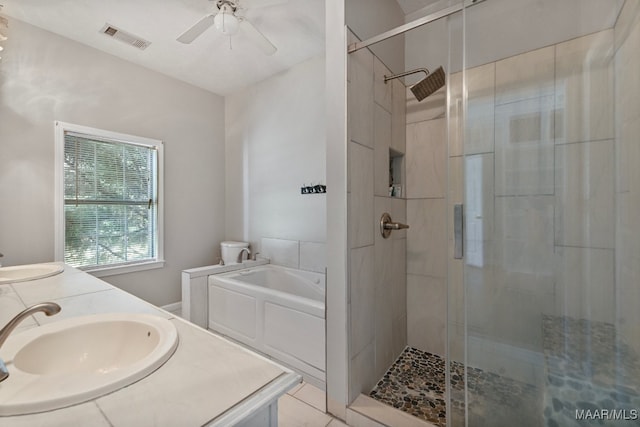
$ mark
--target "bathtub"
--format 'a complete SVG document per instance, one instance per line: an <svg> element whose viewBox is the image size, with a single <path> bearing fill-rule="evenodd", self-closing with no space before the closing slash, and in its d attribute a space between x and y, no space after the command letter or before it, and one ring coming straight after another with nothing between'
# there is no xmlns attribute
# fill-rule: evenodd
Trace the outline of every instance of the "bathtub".
<svg viewBox="0 0 640 427"><path fill-rule="evenodd" d="M325 279L323 274L270 265L256 267L222 274L208 276L208 325L209 329L227 336L271 357L301 372L308 381L321 384L325 383Z"/></svg>

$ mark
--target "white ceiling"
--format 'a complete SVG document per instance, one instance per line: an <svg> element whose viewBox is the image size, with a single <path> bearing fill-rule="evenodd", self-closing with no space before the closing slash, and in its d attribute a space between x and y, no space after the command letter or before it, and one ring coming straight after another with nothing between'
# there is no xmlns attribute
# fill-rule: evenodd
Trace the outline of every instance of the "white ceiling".
<svg viewBox="0 0 640 427"><path fill-rule="evenodd" d="M187 45L175 41L178 36L205 15L217 9L214 1L204 0L37 0L3 0L3 14L28 23L218 94L227 95L324 52L324 0L239 0L246 11L245 16L279 49L273 56L266 56L240 32L231 38L224 36L211 27L191 44ZM151 42L147 50L140 50L100 33L105 22Z"/></svg>

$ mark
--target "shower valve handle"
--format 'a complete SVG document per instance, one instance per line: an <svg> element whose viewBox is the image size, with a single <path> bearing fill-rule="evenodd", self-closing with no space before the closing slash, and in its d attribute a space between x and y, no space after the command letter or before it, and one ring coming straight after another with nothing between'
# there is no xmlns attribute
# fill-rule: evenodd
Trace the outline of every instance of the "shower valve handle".
<svg viewBox="0 0 640 427"><path fill-rule="evenodd" d="M391 222L393 223L386 223L384 224L384 228L388 230L393 230L408 229L409 227L410 226L405 224L399 223L395 223Z"/></svg>
<svg viewBox="0 0 640 427"><path fill-rule="evenodd" d="M380 222L380 231L382 235L385 239L388 238L393 230L397 230L406 229L410 226L405 224L393 222L390 215L385 212L382 216Z"/></svg>

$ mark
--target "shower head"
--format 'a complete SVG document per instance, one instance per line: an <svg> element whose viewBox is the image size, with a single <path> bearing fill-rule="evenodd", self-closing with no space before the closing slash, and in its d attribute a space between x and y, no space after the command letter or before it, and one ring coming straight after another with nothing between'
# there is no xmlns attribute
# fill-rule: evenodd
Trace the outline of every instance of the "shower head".
<svg viewBox="0 0 640 427"><path fill-rule="evenodd" d="M419 102L427 97L445 85L445 75L442 65L431 74L427 68L421 68L409 71L394 75L384 77L384 82L386 83L390 80L421 72L425 73L426 77L411 87L410 88L416 98Z"/></svg>
<svg viewBox="0 0 640 427"><path fill-rule="evenodd" d="M445 74L443 69L444 68L440 67L432 73L428 74L425 78L414 85L410 87L411 91L419 102L427 97L445 85Z"/></svg>

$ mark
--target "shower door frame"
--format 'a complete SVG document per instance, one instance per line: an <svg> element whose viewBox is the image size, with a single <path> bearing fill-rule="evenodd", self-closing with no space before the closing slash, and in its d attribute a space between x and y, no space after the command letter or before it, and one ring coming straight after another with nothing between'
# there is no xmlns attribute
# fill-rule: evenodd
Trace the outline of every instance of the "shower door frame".
<svg viewBox="0 0 640 427"><path fill-rule="evenodd" d="M374 44L381 42L414 29L425 25L440 19L461 11L466 8L483 2L486 0L468 0L465 2L461 2L460 4L451 6L436 12L417 19L408 23L363 41L350 44L347 52L350 54Z"/></svg>

